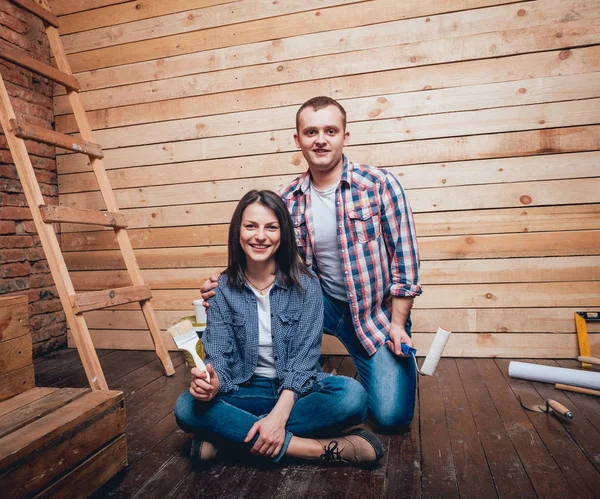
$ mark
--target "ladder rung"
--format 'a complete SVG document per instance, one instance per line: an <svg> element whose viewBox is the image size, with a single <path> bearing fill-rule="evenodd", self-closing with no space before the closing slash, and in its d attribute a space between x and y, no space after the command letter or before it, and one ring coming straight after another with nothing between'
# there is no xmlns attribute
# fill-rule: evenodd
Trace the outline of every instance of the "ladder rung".
<svg viewBox="0 0 600 499"><path fill-rule="evenodd" d="M70 296L70 298L74 313L78 314L80 313L133 302L147 300L153 297L149 285L142 285L140 286L133 286L78 294Z"/></svg>
<svg viewBox="0 0 600 499"><path fill-rule="evenodd" d="M120 228L127 228L126 215L119 212L108 212L92 210L71 208L70 207L50 205L40 205L39 207L43 221L47 223L59 222L64 223L77 223L89 225L96 225Z"/></svg>
<svg viewBox="0 0 600 499"><path fill-rule="evenodd" d="M20 138L33 140L76 152L82 153L94 158L102 159L104 155L101 147L97 144L90 142L42 127L17 120L11 119L10 121L11 127L15 135Z"/></svg>
<svg viewBox="0 0 600 499"><path fill-rule="evenodd" d="M43 63L37 60L15 50L9 49L4 46L0 45L0 58L4 59L30 70L38 74L62 85L69 91L80 91L80 85L77 79L73 76L62 72L49 65Z"/></svg>
<svg viewBox="0 0 600 499"><path fill-rule="evenodd" d="M32 0L12 0L12 2L18 5L32 13L56 28L59 28L59 22L57 16L55 15L47 9L38 4Z"/></svg>

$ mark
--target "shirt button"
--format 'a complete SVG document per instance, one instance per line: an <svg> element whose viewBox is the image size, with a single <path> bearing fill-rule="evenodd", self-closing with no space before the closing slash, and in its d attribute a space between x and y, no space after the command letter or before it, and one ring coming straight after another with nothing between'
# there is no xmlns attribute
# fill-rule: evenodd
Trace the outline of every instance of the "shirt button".
<svg viewBox="0 0 600 499"><path fill-rule="evenodd" d="M351 293L349 293L349 297L353 297L353 294Z"/></svg>
<svg viewBox="0 0 600 499"><path fill-rule="evenodd" d="M348 271L345 271L346 276L348 273Z"/></svg>
<svg viewBox="0 0 600 499"><path fill-rule="evenodd" d="M342 227L342 224L340 222L339 227Z"/></svg>

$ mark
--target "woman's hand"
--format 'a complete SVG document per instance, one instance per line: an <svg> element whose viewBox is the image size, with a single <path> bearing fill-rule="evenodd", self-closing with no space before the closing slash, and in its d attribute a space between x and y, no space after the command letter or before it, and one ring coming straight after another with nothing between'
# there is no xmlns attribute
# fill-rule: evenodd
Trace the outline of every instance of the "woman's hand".
<svg viewBox="0 0 600 499"><path fill-rule="evenodd" d="M294 393L288 389L282 391L276 404L269 414L264 418L256 422L249 431L244 441L249 442L253 439L258 432L259 436L251 450L252 453L271 458L277 457L280 453L285 440L285 427L294 404Z"/></svg>
<svg viewBox="0 0 600 499"><path fill-rule="evenodd" d="M215 295L214 289L218 287L218 275L214 275L205 281L200 289L201 295L203 299L203 305L206 309L210 308L208 303L207 300Z"/></svg>
<svg viewBox="0 0 600 499"><path fill-rule="evenodd" d="M207 370L210 377L210 382L206 381L207 376L206 372L202 371L195 367L190 371L193 376L189 391L194 398L200 401L207 402L213 399L218 392L220 384L217 374L211 364L207 364Z"/></svg>
<svg viewBox="0 0 600 499"><path fill-rule="evenodd" d="M249 442L253 439L258 431L259 436L251 450L252 453L266 457L273 458L279 455L285 439L285 426L288 421L272 411L269 415L255 423L250 430L244 441Z"/></svg>

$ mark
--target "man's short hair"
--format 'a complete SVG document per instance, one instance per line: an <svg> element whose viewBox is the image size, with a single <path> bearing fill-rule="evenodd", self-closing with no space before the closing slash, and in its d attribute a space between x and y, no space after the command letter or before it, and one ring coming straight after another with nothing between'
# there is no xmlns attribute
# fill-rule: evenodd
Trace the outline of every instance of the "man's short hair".
<svg viewBox="0 0 600 499"><path fill-rule="evenodd" d="M296 114L296 127L297 133L299 130L299 117L303 110L309 107L316 111L323 109L330 106L334 106L339 109L343 117L343 126L344 132L346 127L346 112L342 105L337 101L327 96L318 96L310 99L301 105L299 109Z"/></svg>

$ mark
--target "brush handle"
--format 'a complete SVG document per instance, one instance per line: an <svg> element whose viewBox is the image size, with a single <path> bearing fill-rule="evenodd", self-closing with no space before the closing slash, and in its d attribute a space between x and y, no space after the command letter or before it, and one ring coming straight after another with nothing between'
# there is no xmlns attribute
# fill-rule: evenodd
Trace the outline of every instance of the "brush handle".
<svg viewBox="0 0 600 499"><path fill-rule="evenodd" d="M210 383L210 376L207 370L206 366L204 362L200 357L197 352L196 349L197 341L193 346L185 350L189 352L193 359L196 367L200 370L205 372L207 376L206 381Z"/></svg>

